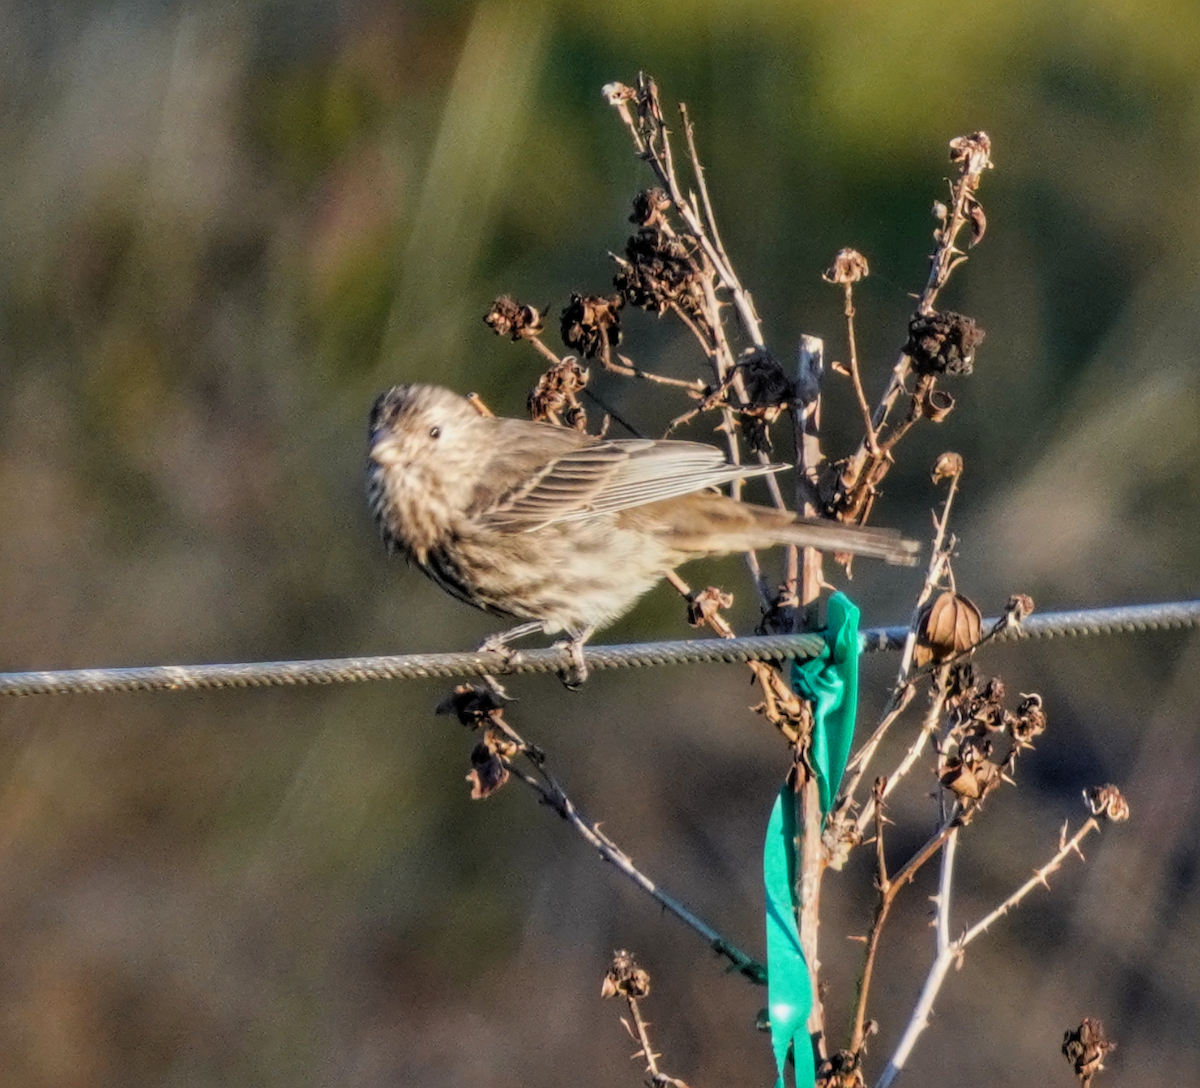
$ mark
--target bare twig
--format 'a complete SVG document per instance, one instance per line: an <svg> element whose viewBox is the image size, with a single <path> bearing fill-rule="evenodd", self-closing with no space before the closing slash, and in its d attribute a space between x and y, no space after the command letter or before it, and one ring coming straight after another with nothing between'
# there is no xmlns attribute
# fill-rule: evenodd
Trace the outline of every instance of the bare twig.
<svg viewBox="0 0 1200 1088"><path fill-rule="evenodd" d="M875 913L867 939L867 947L858 986L849 1049L851 1053L859 1053L866 1036L866 1012L874 966L884 924L899 892L946 842L957 826L956 815L952 814L894 876L889 877L882 866L877 875L878 899ZM886 785L882 783L877 786L874 812L879 810ZM876 820L877 835L882 831L882 818ZM881 846L877 856L882 859Z"/></svg>
<svg viewBox="0 0 1200 1088"><path fill-rule="evenodd" d="M667 911L702 937L714 952L729 961L732 970L758 985L766 985L766 971L764 966L742 951L662 889L634 865L631 858L606 836L596 824L583 817L557 781L536 761L532 761L537 773L530 773L506 760L506 765L511 773L540 795L543 801L574 828L597 852L642 891L649 895Z"/></svg>
<svg viewBox="0 0 1200 1088"><path fill-rule="evenodd" d="M955 941L944 941L939 927L938 953L931 967L903 1035L875 1087L889 1088L903 1069L917 1040L926 1027L937 995L950 968L960 963L966 946L983 933L990 925L1009 911L1038 886L1049 887L1048 877L1059 868L1070 854L1075 853L1081 857L1080 844L1087 835L1099 829L1099 822L1092 816L1070 838L1066 838L1066 825L1061 832L1059 847L1047 863L992 911L969 928ZM948 902L938 904L939 923L948 911ZM944 886L938 900L947 893Z"/></svg>

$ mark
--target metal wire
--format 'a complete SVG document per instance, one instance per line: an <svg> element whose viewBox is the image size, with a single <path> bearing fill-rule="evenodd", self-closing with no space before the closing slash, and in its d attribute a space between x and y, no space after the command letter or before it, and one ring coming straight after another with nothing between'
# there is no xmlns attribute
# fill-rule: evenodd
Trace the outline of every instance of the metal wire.
<svg viewBox="0 0 1200 1088"><path fill-rule="evenodd" d="M559 671L571 663L566 651L558 647L523 651L514 660L497 653L445 653L297 661L0 673L0 696L151 691L185 691L276 686L299 686L370 681L509 674ZM825 644L820 634L798 634L586 647L584 656L591 670L761 660L805 659L820 654ZM1200 626L1200 600L1031 615L1020 627L996 636L1003 640L1034 638L1083 637ZM907 627L869 628L859 636L864 653L900 649L907 635Z"/></svg>

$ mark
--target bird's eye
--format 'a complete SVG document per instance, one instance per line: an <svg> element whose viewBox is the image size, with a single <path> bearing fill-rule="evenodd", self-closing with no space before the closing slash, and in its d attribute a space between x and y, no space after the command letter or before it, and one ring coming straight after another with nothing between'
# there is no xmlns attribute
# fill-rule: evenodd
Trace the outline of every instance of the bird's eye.
<svg viewBox="0 0 1200 1088"><path fill-rule="evenodd" d="M429 432L429 437L432 439L438 439L441 434L441 428L438 426L432 426Z"/></svg>

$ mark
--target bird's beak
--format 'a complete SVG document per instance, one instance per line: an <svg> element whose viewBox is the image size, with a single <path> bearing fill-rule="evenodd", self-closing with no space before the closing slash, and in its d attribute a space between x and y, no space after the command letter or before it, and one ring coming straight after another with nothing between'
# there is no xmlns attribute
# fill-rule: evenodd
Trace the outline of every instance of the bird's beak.
<svg viewBox="0 0 1200 1088"><path fill-rule="evenodd" d="M385 467L392 467L401 462L402 454L398 443L386 430L378 430L372 433L369 448L369 459Z"/></svg>

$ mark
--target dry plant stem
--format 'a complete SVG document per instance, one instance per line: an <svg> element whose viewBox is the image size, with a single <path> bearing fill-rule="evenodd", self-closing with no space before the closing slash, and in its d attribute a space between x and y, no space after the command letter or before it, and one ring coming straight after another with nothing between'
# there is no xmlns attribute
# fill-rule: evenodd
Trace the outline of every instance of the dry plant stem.
<svg viewBox="0 0 1200 1088"><path fill-rule="evenodd" d="M651 382L683 389L693 393L702 393L705 387L703 381L679 379L642 370L624 361L614 361L611 357L611 353L606 351L603 360L603 364L606 369L621 375Z"/></svg>
<svg viewBox="0 0 1200 1088"><path fill-rule="evenodd" d="M710 231L713 243L723 265L732 271L732 266L724 247L713 210L706 183L705 172L698 155L694 137L694 128L685 103L680 103L679 108L684 125L685 138L688 146L689 155L703 207L704 217ZM751 306L753 324L757 324L757 318Z"/></svg>
<svg viewBox="0 0 1200 1088"><path fill-rule="evenodd" d="M873 455L879 452L876 431L862 382L856 347L856 341L854 325L855 309L853 304L852 283L847 282L843 285L845 297L844 314L846 318L850 374L864 422L864 438L868 451Z"/></svg>
<svg viewBox="0 0 1200 1088"><path fill-rule="evenodd" d="M780 695L775 688L780 676L769 663L761 661L750 661L746 663L760 686L766 708L765 716L774 724L789 743L795 745L799 740L799 734L787 722L785 714L776 713L773 709L779 705ZM725 619L717 612L706 617L706 622L722 638L735 638L735 632ZM689 604L694 598L691 588L675 571L668 571L665 578Z"/></svg>
<svg viewBox="0 0 1200 1088"><path fill-rule="evenodd" d="M800 875L798 930L809 974L813 1002L807 1026L821 1059L825 1056L824 1012L819 981L819 943L820 895L826 861L821 839L823 825L818 782L804 764L800 764L799 809L801 836L798 846L797 871ZM823 458L820 446L820 378L823 367L823 343L815 337L802 338L797 369L797 402L788 406L793 420L797 460L796 473L797 511L810 517L818 511L817 483L819 468ZM794 616L793 630L814 630L818 625L818 602L823 582L821 553L814 548L804 548L802 566L798 566L798 552L788 549L788 590L796 595L799 605Z"/></svg>
<svg viewBox="0 0 1200 1088"><path fill-rule="evenodd" d="M940 584L950 558L949 550L946 546L948 524L960 477L956 475L951 480L946 499L935 525L935 534L929 565L911 617L899 668L889 701L879 724L872 735L854 755L849 764L851 778L842 791L844 797L853 797L866 772L871 760L891 725L910 702L914 692L912 664L921 610ZM864 811L859 824L861 830L870 818L870 811Z"/></svg>
<svg viewBox="0 0 1200 1088"><path fill-rule="evenodd" d="M765 346L760 323L752 301L735 274L720 242L694 142L694 138L685 107L680 106L694 174L704 199L705 219L701 216L695 204L685 198L676 176L668 130L662 121L656 88L650 90L660 135L661 156L650 146L647 160L671 198L676 210L708 257L723 287L727 288L749 340L757 349Z"/></svg>
<svg viewBox="0 0 1200 1088"><path fill-rule="evenodd" d="M921 724L920 730L900 763L888 777L882 795L885 800L913 766L927 744L933 740L943 716L946 698L945 689L949 666L944 665L939 667L929 705ZM873 796L864 805L858 821L858 827L860 834L865 829L867 822L873 819L877 802Z"/></svg>
<svg viewBox="0 0 1200 1088"><path fill-rule="evenodd" d="M816 1042L818 1062L826 1057L823 1003L821 999L819 947L820 896L826 863L821 834L823 822L818 782L814 774L804 774L799 793L800 814L802 818L798 858L799 888L799 931L801 944L809 974L812 1000L807 1026L811 1038Z"/></svg>
<svg viewBox="0 0 1200 1088"><path fill-rule="evenodd" d="M992 911L966 930L953 946L956 951L961 951L984 932L997 920L1014 907L1038 886L1049 888L1047 877L1058 869L1069 854L1074 853L1085 860L1079 845L1089 834L1100 829L1100 822L1091 816L1072 837L1066 838L1067 823L1061 830L1059 848L1050 860L1044 865L1028 880Z"/></svg>
<svg viewBox="0 0 1200 1088"><path fill-rule="evenodd" d="M857 992L849 1049L853 1053L860 1052L865 1036L866 1012L875 960L885 921L900 890L913 879L918 870L942 847L957 827L956 817L953 813L893 877L888 877L883 861L883 849L881 844L877 844L878 873L877 880L879 895L875 914L867 940L867 947ZM881 841L884 821L879 804L875 804L875 827L877 836Z"/></svg>
<svg viewBox="0 0 1200 1088"><path fill-rule="evenodd" d="M536 776L505 760L505 765L512 774L540 795L543 801L574 828L602 857L669 912L701 936L716 953L728 961L735 972L760 985L766 984L766 968L742 951L659 887L633 864L632 860L601 831L598 826L583 817L557 781L535 762Z"/></svg>
<svg viewBox="0 0 1200 1088"><path fill-rule="evenodd" d="M820 443L820 383L824 368L824 342L816 337L804 335L801 339L797 362L796 401L788 407L792 419L797 460L795 478L796 510L804 516L817 516L820 507L819 474L824 458ZM814 549L804 549L801 585L793 582L794 550L789 548L788 557L789 590L800 603L793 626L796 631L816 629L818 621L816 605L823 582L821 554Z"/></svg>
<svg viewBox="0 0 1200 1088"><path fill-rule="evenodd" d="M765 348L760 322L752 300L735 273L720 238L686 107L680 106L692 170L701 199L686 196L678 180L670 138L653 81L638 76L639 119L635 120L625 100L613 101L631 134L639 157L644 158L667 193L675 209L704 254L721 287L727 290L746 334L755 348ZM735 356L726 338L721 307L709 275L699 277L704 291L706 316L712 333L712 344L689 319L688 326L697 335L711 360L718 387L730 378L741 404L748 402L743 381L735 369ZM764 608L770 608L773 596L756 555L750 552L745 559ZM722 414L731 461L741 463L733 412L725 405ZM780 509L787 509L777 480L770 475L765 479L773 502ZM736 480L730 491L734 498L740 497L741 483ZM639 121L646 120L651 128L645 139ZM767 464L766 454L758 454L759 461Z"/></svg>
<svg viewBox="0 0 1200 1088"><path fill-rule="evenodd" d="M642 370L626 362L613 362L610 352L606 351L602 362L605 368L621 375L661 384L682 388L692 392L701 392L705 388L704 383L698 380L689 381L656 374ZM560 364L563 360L537 336L530 336L524 338L533 348L554 365Z"/></svg>
<svg viewBox="0 0 1200 1088"><path fill-rule="evenodd" d="M633 1026L623 1021L630 1034L639 1044L640 1050L633 1057L644 1056L646 1063L646 1071L650 1078L649 1083L653 1085L672 1086L684 1083L659 1070L657 1062L660 1055L653 1050L648 1033L648 1025L641 1015L637 997L627 996L626 1000L628 1005Z"/></svg>
<svg viewBox="0 0 1200 1088"><path fill-rule="evenodd" d="M994 922L1010 910L1038 886L1049 887L1047 877L1058 869L1072 852L1082 855L1080 844L1087 835L1100 829L1096 818L1090 818L1067 840L1065 824L1060 836L1060 846L1050 860L994 910L968 929L955 942L943 937L941 925L949 908L947 886L939 892L938 917L938 955L931 967L909 1022L901 1039L877 1083L876 1088L889 1088L903 1069L919 1036L928 1025L935 999L950 968L959 963L967 945L983 933Z"/></svg>
<svg viewBox="0 0 1200 1088"><path fill-rule="evenodd" d="M968 209L974 194L965 163L963 169L953 184L951 206L946 223L940 233L939 241L930 261L930 269L926 284L917 301L916 313L928 315L933 312L936 298L959 261L965 259L956 245L958 236L969 221ZM848 462L843 476L857 480L871 453L872 436L879 435L896 400L904 390L911 367L911 359L907 354L901 354L895 365L888 385L871 418L871 425L859 446Z"/></svg>

